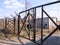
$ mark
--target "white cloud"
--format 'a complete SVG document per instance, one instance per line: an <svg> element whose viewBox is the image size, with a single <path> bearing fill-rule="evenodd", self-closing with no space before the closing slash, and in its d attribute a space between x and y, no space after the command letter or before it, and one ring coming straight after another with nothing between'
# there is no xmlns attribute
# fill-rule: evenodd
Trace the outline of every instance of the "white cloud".
<svg viewBox="0 0 60 45"><path fill-rule="evenodd" d="M2 8L0 8L0 12L2 12Z"/></svg>
<svg viewBox="0 0 60 45"><path fill-rule="evenodd" d="M53 1L57 1L59 0L55 0Z"/></svg>
<svg viewBox="0 0 60 45"><path fill-rule="evenodd" d="M21 7L21 8L25 6L16 0L5 0L5 1L4 4L5 2L5 7L8 8L16 9L20 7Z"/></svg>

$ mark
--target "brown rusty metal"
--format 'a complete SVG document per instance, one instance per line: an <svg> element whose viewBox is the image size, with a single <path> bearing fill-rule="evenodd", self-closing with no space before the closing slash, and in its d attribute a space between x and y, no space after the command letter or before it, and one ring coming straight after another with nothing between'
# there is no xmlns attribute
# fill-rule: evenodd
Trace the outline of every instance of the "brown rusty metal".
<svg viewBox="0 0 60 45"><path fill-rule="evenodd" d="M28 20L29 25L28 34L30 40L30 11L29 13Z"/></svg>
<svg viewBox="0 0 60 45"><path fill-rule="evenodd" d="M33 36L33 41L36 42L36 8L33 9L33 14L34 18L33 21L34 25Z"/></svg>
<svg viewBox="0 0 60 45"><path fill-rule="evenodd" d="M56 26L56 28L45 38L44 38L43 42L50 37L53 33L57 31L57 28L58 30L60 26L57 25L54 21L47 13L44 9L43 11L48 17Z"/></svg>
<svg viewBox="0 0 60 45"><path fill-rule="evenodd" d="M14 16L14 33L15 35L15 30L16 18Z"/></svg>
<svg viewBox="0 0 60 45"><path fill-rule="evenodd" d="M7 28L7 18L5 18L5 31Z"/></svg>
<svg viewBox="0 0 60 45"><path fill-rule="evenodd" d="M41 45L43 45L43 7L42 5L41 17Z"/></svg>
<svg viewBox="0 0 60 45"><path fill-rule="evenodd" d="M20 15L18 15L18 37L20 34Z"/></svg>

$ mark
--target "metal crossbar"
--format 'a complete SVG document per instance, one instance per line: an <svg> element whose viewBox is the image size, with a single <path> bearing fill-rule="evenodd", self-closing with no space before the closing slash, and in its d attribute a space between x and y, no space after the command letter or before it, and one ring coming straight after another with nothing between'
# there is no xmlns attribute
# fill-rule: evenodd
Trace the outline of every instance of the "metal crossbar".
<svg viewBox="0 0 60 45"><path fill-rule="evenodd" d="M24 11L19 12L19 14L20 14L33 9L36 8L38 8L44 6L48 6L53 4L60 3L60 1L57 1L53 2L41 5L28 9Z"/></svg>

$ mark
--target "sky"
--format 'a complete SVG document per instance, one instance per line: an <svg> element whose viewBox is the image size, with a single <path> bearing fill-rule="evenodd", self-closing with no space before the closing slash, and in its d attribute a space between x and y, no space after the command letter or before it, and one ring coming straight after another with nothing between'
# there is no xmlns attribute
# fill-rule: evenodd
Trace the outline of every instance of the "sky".
<svg viewBox="0 0 60 45"><path fill-rule="evenodd" d="M19 13L20 12L25 10L25 0L0 0L0 18L11 17L11 15L15 16L15 12ZM59 6L60 8L60 2L59 4L49 5L51 6L46 6L45 5L44 10L46 10L47 13L50 14L51 17L57 17L59 21L60 16L60 12L59 14L60 10ZM30 8L40 5L52 2L57 1L59 0L26 0L28 1L28 5L29 7L27 8ZM37 11L37 18L38 16L38 19L41 14L41 8L38 8ZM44 13L44 15L45 15L45 14Z"/></svg>

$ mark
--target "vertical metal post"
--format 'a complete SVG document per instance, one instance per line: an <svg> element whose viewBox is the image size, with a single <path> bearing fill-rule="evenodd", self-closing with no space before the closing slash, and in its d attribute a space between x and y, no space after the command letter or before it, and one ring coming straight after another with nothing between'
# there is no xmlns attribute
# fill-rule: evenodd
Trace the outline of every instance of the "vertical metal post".
<svg viewBox="0 0 60 45"><path fill-rule="evenodd" d="M18 37L20 33L20 15L18 15Z"/></svg>
<svg viewBox="0 0 60 45"><path fill-rule="evenodd" d="M41 14L42 12L41 17L41 45L43 45L43 7L42 5L42 9Z"/></svg>
<svg viewBox="0 0 60 45"><path fill-rule="evenodd" d="M14 16L14 35L15 33L15 24L16 20Z"/></svg>
<svg viewBox="0 0 60 45"><path fill-rule="evenodd" d="M34 40L33 40L35 43L36 39L36 8L34 8L33 10L34 20L33 18L34 24L34 31L32 32L34 32L33 36Z"/></svg>
<svg viewBox="0 0 60 45"><path fill-rule="evenodd" d="M29 40L30 38L30 12L28 17L29 27Z"/></svg>
<svg viewBox="0 0 60 45"><path fill-rule="evenodd" d="M7 18L5 18L5 31L7 28Z"/></svg>

